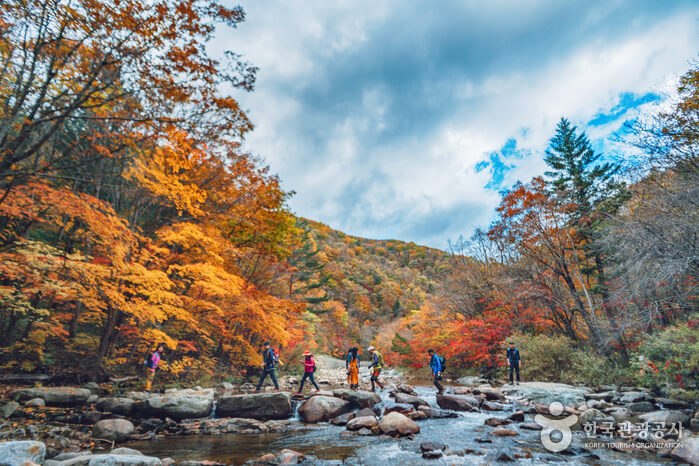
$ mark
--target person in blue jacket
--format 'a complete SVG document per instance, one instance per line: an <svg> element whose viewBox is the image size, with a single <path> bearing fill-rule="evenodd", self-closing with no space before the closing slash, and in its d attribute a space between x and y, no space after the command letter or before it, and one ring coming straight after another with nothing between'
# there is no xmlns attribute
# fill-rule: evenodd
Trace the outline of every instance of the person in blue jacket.
<svg viewBox="0 0 699 466"><path fill-rule="evenodd" d="M430 366L432 373L433 382L438 390L437 394L440 395L444 392L444 388L439 382L442 378L441 371L442 373L442 366L440 357L437 355L433 349L429 349L428 353L430 356Z"/></svg>
<svg viewBox="0 0 699 466"><path fill-rule="evenodd" d="M519 351L515 346L514 342L510 342L509 348L507 348L506 355L507 361L509 368L509 376L510 384L514 384L513 376L513 372L516 372L516 384L519 384L520 380L520 355Z"/></svg>

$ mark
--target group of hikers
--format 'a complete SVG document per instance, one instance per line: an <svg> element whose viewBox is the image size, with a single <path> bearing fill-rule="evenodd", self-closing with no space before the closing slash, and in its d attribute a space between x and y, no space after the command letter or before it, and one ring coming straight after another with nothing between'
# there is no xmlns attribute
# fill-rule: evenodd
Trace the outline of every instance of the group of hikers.
<svg viewBox="0 0 699 466"><path fill-rule="evenodd" d="M255 391L260 391L265 380L269 376L275 386L275 391L280 389L276 376L276 369L278 365L283 365L279 358L279 353L271 346L270 342L264 342L262 354L263 359L261 376ZM349 387L355 391L359 390L359 376L360 360L358 347L352 347L347 351L345 362ZM147 356L144 362L146 371L145 380L145 390L150 392L156 370L162 358L164 351L164 344L158 344L155 350ZM383 391L384 385L378 380L384 365L383 357L372 345L368 349L372 363L368 367L370 373L371 391L375 391L377 386ZM429 364L432 375L432 380L440 395L444 392L444 386L440 383L446 364L445 358L438 356L434 349L429 349L428 353L430 360ZM306 381L310 380L318 393L320 389L314 377L317 367L311 351L304 351L301 363L304 367L304 371L297 394L301 394ZM509 369L509 375L510 383L520 383L520 354L514 343L510 342L506 352L506 358ZM512 378L516 372L516 382Z"/></svg>
<svg viewBox="0 0 699 466"><path fill-rule="evenodd" d="M277 365L282 365L278 354L269 342L265 342L263 352L263 370L255 391L260 391L265 380L269 376L273 383L276 391L280 389L276 376L276 371ZM353 347L348 350L345 362L347 374L347 380L351 389L356 391L359 390L359 371L360 365L359 348ZM310 380L318 393L320 389L314 377L317 367L317 365L310 350L303 353L304 359L300 361L304 368L304 372L298 389L297 394L301 394L303 390L306 380ZM372 359L372 363L368 366L371 374L370 378L372 391L375 391L377 384L381 390L385 386L378 380L384 365L383 356L372 346L367 349Z"/></svg>

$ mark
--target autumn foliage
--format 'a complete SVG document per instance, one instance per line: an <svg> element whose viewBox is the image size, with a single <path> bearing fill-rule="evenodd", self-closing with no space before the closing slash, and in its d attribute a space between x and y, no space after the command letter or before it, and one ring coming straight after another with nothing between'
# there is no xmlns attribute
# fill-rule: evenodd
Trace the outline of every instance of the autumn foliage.
<svg viewBox="0 0 699 466"><path fill-rule="evenodd" d="M0 346L0 367L6 370L74 370L113 374L134 371L148 348L161 341L170 349L165 367L172 377L195 377L258 363L260 343L269 339L286 348L303 339L298 321L302 307L297 302L271 295L264 274L282 270L295 233L294 220L285 208L286 196L276 179L250 155L239 152L240 139L252 126L234 99L220 93L224 83L242 90L252 89L256 69L229 52L216 60L207 54L206 43L219 23L233 27L245 18L242 10L213 2L193 1L121 2L80 1L4 2L1 6L0 58L3 63L0 91Z"/></svg>

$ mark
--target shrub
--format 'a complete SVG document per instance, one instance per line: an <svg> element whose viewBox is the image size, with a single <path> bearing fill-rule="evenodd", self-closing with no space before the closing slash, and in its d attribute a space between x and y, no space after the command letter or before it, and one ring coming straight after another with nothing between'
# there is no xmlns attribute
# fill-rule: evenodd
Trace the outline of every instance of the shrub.
<svg viewBox="0 0 699 466"><path fill-rule="evenodd" d="M572 367L572 357L574 353L572 341L564 336L551 336L542 334L540 335L514 335L507 339L502 350L504 356L510 341L514 342L520 353L522 359L520 367L522 379L529 381L547 381L558 382L562 381L561 374L569 371ZM505 367L506 375L510 369Z"/></svg>
<svg viewBox="0 0 699 466"><path fill-rule="evenodd" d="M582 345L565 336L540 334L541 335L513 335L505 342L513 341L519 350L522 358L521 369L522 380L556 382L594 386L611 383L622 383L633 379L627 367L609 359L589 346ZM505 375L509 378L509 369L505 367Z"/></svg>
<svg viewBox="0 0 699 466"><path fill-rule="evenodd" d="M659 332L650 335L639 347L639 351L633 365L636 371L637 382L652 389L665 391L677 387L689 390L699 390L699 382L696 377L699 372L699 333L697 329L696 315L692 320L666 328Z"/></svg>

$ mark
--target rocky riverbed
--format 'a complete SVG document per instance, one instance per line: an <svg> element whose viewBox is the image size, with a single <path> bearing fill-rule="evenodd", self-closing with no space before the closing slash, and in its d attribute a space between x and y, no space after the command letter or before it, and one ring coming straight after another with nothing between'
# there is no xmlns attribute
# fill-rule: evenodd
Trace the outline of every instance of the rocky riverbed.
<svg viewBox="0 0 699 466"><path fill-rule="evenodd" d="M213 388L196 387L162 393L126 392L106 386L18 388L9 392L0 404L0 464L42 463L51 466L95 465L228 464L335 464L424 463L464 464L515 461L533 463L566 462L655 464L676 461L699 464L698 418L695 406L683 401L657 398L640 389L613 386L590 388L537 382L498 386L474 377L461 378L438 397L432 387L406 385L397 373L386 374L387 389L380 393L350 391L343 387L344 369L327 367L318 372L322 390L302 396L292 394L298 381L290 377L283 380L282 392L253 393L254 386L222 384ZM542 429L549 428L549 422L572 419L572 443L562 451L547 450L542 442Z"/></svg>

